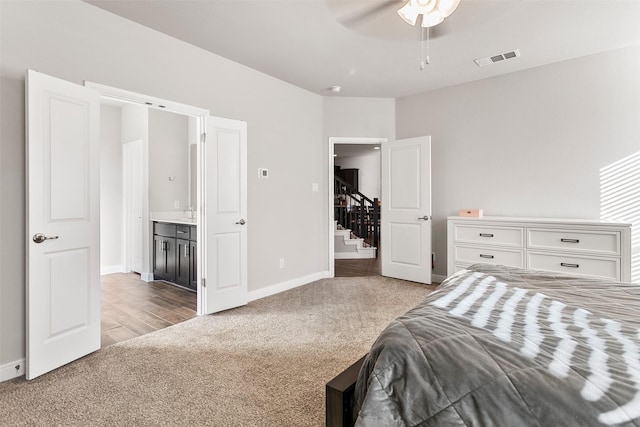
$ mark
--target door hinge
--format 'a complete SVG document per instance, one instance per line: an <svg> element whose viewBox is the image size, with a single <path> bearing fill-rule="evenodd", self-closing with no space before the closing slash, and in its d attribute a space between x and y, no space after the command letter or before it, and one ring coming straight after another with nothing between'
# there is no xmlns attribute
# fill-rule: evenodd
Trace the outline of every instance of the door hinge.
<svg viewBox="0 0 640 427"><path fill-rule="evenodd" d="M202 143L206 142L206 133L202 133L201 136L201 141Z"/></svg>
<svg viewBox="0 0 640 427"><path fill-rule="evenodd" d="M206 280L207 279L203 278L202 277L201 282L203 288L206 287Z"/></svg>

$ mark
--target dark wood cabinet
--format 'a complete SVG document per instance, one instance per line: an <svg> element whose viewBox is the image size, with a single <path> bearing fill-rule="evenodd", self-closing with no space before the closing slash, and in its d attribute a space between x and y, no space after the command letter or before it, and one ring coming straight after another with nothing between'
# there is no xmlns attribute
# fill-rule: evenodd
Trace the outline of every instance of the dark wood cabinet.
<svg viewBox="0 0 640 427"><path fill-rule="evenodd" d="M154 279L168 281L193 290L197 289L197 265L196 250L197 230L196 226L168 223L154 222L153 271Z"/></svg>
<svg viewBox="0 0 640 427"><path fill-rule="evenodd" d="M190 242L187 240L177 239L176 275L176 283L183 286L190 287L190 270L191 266L190 247Z"/></svg>
<svg viewBox="0 0 640 427"><path fill-rule="evenodd" d="M194 290L198 289L197 288L197 242L193 240L189 242L190 244L190 263L191 261L190 270L190 282L189 287ZM195 226L194 229L194 239L195 237Z"/></svg>
<svg viewBox="0 0 640 427"><path fill-rule="evenodd" d="M154 279L167 280L172 281L175 276L176 262L176 239L172 237L159 235L154 235L154 243L153 266Z"/></svg>

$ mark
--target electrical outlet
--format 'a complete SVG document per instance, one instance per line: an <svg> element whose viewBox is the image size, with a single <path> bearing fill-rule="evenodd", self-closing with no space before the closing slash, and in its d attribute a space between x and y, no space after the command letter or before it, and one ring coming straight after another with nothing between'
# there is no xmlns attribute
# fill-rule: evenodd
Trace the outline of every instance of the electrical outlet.
<svg viewBox="0 0 640 427"><path fill-rule="evenodd" d="M279 262L279 266L281 269L285 267L285 260L284 258L280 258Z"/></svg>
<svg viewBox="0 0 640 427"><path fill-rule="evenodd" d="M174 209L179 209L180 207L180 202L178 201L174 201Z"/></svg>

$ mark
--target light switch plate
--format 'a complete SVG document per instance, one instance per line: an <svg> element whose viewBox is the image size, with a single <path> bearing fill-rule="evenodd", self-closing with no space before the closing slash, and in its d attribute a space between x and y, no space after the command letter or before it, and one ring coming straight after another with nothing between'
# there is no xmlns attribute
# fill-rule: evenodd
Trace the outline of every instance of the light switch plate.
<svg viewBox="0 0 640 427"><path fill-rule="evenodd" d="M312 190L313 192L317 192L319 191L319 187L318 183L312 183Z"/></svg>

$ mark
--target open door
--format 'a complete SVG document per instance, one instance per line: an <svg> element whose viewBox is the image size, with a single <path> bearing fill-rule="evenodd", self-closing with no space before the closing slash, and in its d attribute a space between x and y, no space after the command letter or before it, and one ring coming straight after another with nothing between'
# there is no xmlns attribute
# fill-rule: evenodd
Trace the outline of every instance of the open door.
<svg viewBox="0 0 640 427"><path fill-rule="evenodd" d="M27 74L26 94L27 102L26 189L27 234L26 345L26 379L32 379L92 352L100 348L100 287L99 150L99 97L96 91L30 70Z"/></svg>
<svg viewBox="0 0 640 427"><path fill-rule="evenodd" d="M381 234L382 275L427 284L431 283L431 152L430 136L421 137L382 143Z"/></svg>
<svg viewBox="0 0 640 427"><path fill-rule="evenodd" d="M203 292L204 312L208 314L244 305L248 303L247 247L247 122L211 117L207 119L207 137L204 145L205 171L206 181L204 185L205 200L204 215L204 231L206 244L205 263L203 274L204 280L200 287Z"/></svg>

